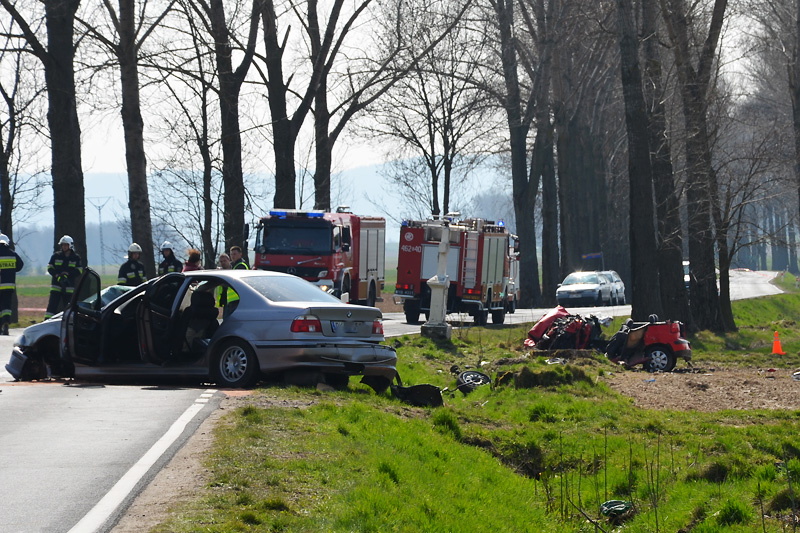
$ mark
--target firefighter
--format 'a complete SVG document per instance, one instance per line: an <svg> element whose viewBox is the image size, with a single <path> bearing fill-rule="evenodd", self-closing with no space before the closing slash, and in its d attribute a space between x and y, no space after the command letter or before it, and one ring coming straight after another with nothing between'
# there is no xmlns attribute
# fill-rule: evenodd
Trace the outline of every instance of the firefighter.
<svg viewBox="0 0 800 533"><path fill-rule="evenodd" d="M144 265L138 260L143 249L135 242L129 246L128 253L128 260L120 266L118 277L118 285L137 286L147 281Z"/></svg>
<svg viewBox="0 0 800 533"><path fill-rule="evenodd" d="M173 251L173 245L168 241L164 241L160 248L164 259L158 266L158 276L173 272L181 272L183 268L183 263L176 258Z"/></svg>
<svg viewBox="0 0 800 533"><path fill-rule="evenodd" d="M232 246L230 249L230 256L232 263L232 269L242 269L249 270L249 267L242 257L242 251L241 247L237 246Z"/></svg>
<svg viewBox="0 0 800 533"><path fill-rule="evenodd" d="M12 311L12 300L15 288L16 272L20 271L24 265L23 261L10 246L9 238L4 234L0 233L0 334L5 335L9 335L9 327Z"/></svg>
<svg viewBox="0 0 800 533"><path fill-rule="evenodd" d="M58 243L60 249L51 256L47 269L52 278L51 283L50 297L45 315L45 319L51 318L56 313L62 311L71 298L78 278L83 272L83 266L82 259L74 249L74 240L69 236L64 234Z"/></svg>

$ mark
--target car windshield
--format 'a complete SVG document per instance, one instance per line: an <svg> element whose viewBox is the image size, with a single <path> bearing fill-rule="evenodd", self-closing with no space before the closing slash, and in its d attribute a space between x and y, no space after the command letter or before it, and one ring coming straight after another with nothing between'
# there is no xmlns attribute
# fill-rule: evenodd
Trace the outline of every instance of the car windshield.
<svg viewBox="0 0 800 533"><path fill-rule="evenodd" d="M591 272L576 272L567 276L561 285L580 284L598 284L598 277L596 273Z"/></svg>
<svg viewBox="0 0 800 533"><path fill-rule="evenodd" d="M289 276L249 276L241 279L246 283L268 299L275 302L292 302L296 301L307 302L334 303L341 303L338 299L315 286L300 278Z"/></svg>
<svg viewBox="0 0 800 533"><path fill-rule="evenodd" d="M276 254L285 254L328 255L332 253L332 232L330 224L324 221L316 221L299 224L294 224L284 221L271 221L260 228L255 248L261 253Z"/></svg>
<svg viewBox="0 0 800 533"><path fill-rule="evenodd" d="M101 306L104 307L123 294L135 288L130 286L112 285L102 290L100 294L101 300ZM83 307L92 307L96 299L94 295L82 301L87 305Z"/></svg>

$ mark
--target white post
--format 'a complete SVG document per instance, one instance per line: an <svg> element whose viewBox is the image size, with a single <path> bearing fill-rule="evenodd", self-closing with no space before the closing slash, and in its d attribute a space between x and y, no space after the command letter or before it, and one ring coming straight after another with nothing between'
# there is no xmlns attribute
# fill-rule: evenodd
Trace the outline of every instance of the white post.
<svg viewBox="0 0 800 533"><path fill-rule="evenodd" d="M431 291L431 298L429 319L421 328L421 335L432 338L450 339L452 328L446 321L448 289L450 282L447 272L447 258L449 250L449 226L443 225L438 250L437 274L426 282Z"/></svg>

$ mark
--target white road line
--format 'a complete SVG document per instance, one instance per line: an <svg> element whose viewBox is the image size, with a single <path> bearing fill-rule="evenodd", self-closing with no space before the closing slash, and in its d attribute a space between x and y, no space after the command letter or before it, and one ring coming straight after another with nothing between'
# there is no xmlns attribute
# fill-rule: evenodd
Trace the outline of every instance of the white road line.
<svg viewBox="0 0 800 533"><path fill-rule="evenodd" d="M167 431L128 471L94 507L71 529L68 533L87 533L97 531L107 520L130 493L147 472L163 454L180 436L188 424L206 404L196 401L177 419Z"/></svg>

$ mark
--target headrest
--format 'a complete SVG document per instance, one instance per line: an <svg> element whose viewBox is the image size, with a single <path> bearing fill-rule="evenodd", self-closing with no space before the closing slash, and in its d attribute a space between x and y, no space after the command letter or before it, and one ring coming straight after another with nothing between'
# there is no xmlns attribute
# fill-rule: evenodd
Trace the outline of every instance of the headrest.
<svg viewBox="0 0 800 533"><path fill-rule="evenodd" d="M210 292L205 292L195 291L191 297L191 306L196 307L215 307L215 300L214 295Z"/></svg>

